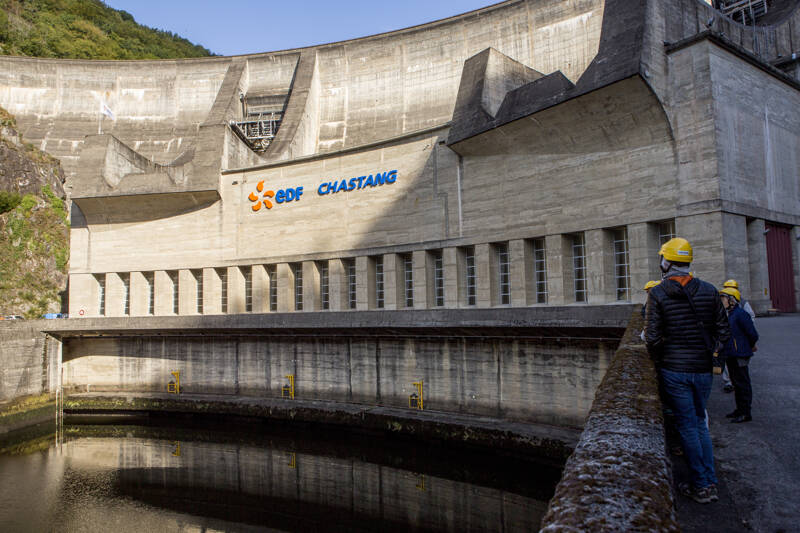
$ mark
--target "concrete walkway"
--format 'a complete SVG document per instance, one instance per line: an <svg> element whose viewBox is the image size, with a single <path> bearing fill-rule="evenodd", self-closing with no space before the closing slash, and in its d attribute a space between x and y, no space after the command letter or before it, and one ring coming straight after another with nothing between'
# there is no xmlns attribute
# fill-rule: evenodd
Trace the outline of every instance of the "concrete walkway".
<svg viewBox="0 0 800 533"><path fill-rule="evenodd" d="M711 429L718 478L720 482L720 502L702 506L681 495L676 498L680 526L686 532L729 531L783 532L800 531L800 314L756 319L756 323L761 339L750 367L753 390L752 423L732 424L723 416L735 408L733 394L722 393L722 379L716 378L708 409L711 420ZM675 481L687 479L688 473L681 457L673 457Z"/></svg>

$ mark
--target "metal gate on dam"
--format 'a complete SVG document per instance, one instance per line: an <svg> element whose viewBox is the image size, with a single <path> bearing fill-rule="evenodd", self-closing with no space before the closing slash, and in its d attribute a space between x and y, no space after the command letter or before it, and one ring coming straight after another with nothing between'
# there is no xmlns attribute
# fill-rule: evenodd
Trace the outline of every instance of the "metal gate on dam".
<svg viewBox="0 0 800 533"><path fill-rule="evenodd" d="M594 307L385 312L368 312L343 315L316 313L277 315L89 319L66 322L63 328L49 328L46 332L62 341L62 386L67 398L98 398L124 394L181 401L200 397L222 402L236 398L276 399L285 402L318 401L317 409L335 411L340 403L480 416L580 428L629 318L630 305Z"/></svg>

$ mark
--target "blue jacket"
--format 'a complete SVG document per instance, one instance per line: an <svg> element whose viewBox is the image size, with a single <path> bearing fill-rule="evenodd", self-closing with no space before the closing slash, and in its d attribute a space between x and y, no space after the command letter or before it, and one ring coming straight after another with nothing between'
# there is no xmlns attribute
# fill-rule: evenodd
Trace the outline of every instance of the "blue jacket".
<svg viewBox="0 0 800 533"><path fill-rule="evenodd" d="M738 304L734 309L728 312L728 318L731 332L731 336L725 344L721 354L724 357L751 357L753 354L752 347L758 342L759 337L752 320L748 313L743 310Z"/></svg>

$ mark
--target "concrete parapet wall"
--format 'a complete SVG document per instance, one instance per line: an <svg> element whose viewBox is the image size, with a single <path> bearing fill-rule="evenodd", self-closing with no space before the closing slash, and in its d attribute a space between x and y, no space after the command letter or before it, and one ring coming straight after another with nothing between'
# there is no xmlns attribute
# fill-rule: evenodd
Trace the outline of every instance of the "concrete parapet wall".
<svg viewBox="0 0 800 533"><path fill-rule="evenodd" d="M636 310L623 339L598 390L583 432L574 453L568 460L561 480L542 523L542 531L678 531L672 495L671 466L666 450L662 412L655 369L642 342L637 339L643 323L640 312Z"/></svg>
<svg viewBox="0 0 800 533"><path fill-rule="evenodd" d="M44 334L32 323L4 321L6 323L0 323L0 402L12 401L23 397L53 392L57 377L57 367L60 354L61 343Z"/></svg>

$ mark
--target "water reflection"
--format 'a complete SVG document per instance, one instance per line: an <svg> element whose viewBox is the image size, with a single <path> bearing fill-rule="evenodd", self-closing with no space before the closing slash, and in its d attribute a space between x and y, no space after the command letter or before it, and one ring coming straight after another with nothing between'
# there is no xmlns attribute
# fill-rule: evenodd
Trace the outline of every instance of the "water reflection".
<svg viewBox="0 0 800 533"><path fill-rule="evenodd" d="M103 425L94 417L91 425L71 423L66 426L62 443L49 438L45 450L23 444L4 448L19 455L0 455L0 531L15 531L529 531L537 529L560 472L558 467L480 450L451 449L438 444L367 434L298 426L270 426L259 420L237 425L184 422L177 427L174 420L128 420L121 426L118 419Z"/></svg>

